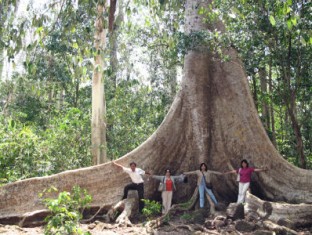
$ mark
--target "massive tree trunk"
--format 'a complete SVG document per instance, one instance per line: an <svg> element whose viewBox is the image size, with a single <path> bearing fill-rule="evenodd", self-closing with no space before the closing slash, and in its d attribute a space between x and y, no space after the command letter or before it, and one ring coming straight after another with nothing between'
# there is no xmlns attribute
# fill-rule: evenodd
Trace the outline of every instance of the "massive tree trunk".
<svg viewBox="0 0 312 235"><path fill-rule="evenodd" d="M165 119L156 132L147 139L142 145L118 160L119 164L127 165L132 161L137 162L139 167L146 169L152 168L155 173L162 173L168 166L178 173L198 169L200 162L206 162L210 170L223 171L238 167L242 158L246 158L254 165L258 167L269 167L269 171L257 174L256 180L253 184L252 192L263 199L275 201L300 202L312 203L312 171L297 168L286 161L280 156L270 141L258 117L250 92L244 70L235 50L231 48L224 49L223 53L231 57L230 62L222 62L218 56L201 47L195 50L189 51L185 58L184 71L184 76L181 89L177 95ZM130 180L125 173L118 171L114 165L110 163L69 171L47 177L29 179L6 185L0 188L0 223L18 222L24 213L44 208L38 196L44 189L53 185L61 191L71 189L74 184L86 188L93 197L92 207L99 207L106 203L108 207L121 199L123 188ZM202 22L202 15L197 14L200 7L207 7L208 2L189 0L186 4L186 33L190 33L215 28L223 30L221 22L210 27ZM236 200L237 188L234 175L229 175L223 178L219 176L213 179L216 194L219 200ZM186 200L192 193L196 184L191 180L195 184L189 184L189 187L178 187L178 193L174 195L177 200ZM146 182L145 197L152 197L155 192L155 184L150 180Z"/></svg>
<svg viewBox="0 0 312 235"><path fill-rule="evenodd" d="M103 72L104 68L104 51L106 44L106 28L104 16L106 10L106 1L98 1L97 10L97 17L95 23L95 44L96 54L95 58L93 74L92 83L92 119L91 123L92 127L91 142L92 140L92 149L93 165L103 163L107 161L106 150L106 121L105 123L106 110Z"/></svg>

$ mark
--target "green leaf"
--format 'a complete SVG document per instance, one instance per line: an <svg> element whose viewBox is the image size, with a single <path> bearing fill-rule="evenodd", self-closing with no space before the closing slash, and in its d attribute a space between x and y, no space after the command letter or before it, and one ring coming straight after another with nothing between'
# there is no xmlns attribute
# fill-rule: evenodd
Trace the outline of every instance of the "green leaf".
<svg viewBox="0 0 312 235"><path fill-rule="evenodd" d="M80 48L79 47L77 43L76 42L72 44L72 47L76 49Z"/></svg>
<svg viewBox="0 0 312 235"><path fill-rule="evenodd" d="M198 14L202 15L203 13L204 15L205 9L202 7L200 7L199 11L198 9Z"/></svg>
<svg viewBox="0 0 312 235"><path fill-rule="evenodd" d="M275 26L276 24L275 18L271 15L270 14L269 18L271 25Z"/></svg>
<svg viewBox="0 0 312 235"><path fill-rule="evenodd" d="M296 17L291 17L291 21L294 27L295 26L297 25L297 21Z"/></svg>
<svg viewBox="0 0 312 235"><path fill-rule="evenodd" d="M291 30L293 26L292 22L289 18L287 21L287 26L289 30Z"/></svg>
<svg viewBox="0 0 312 235"><path fill-rule="evenodd" d="M150 23L149 19L146 19L145 21L145 25L146 27L150 27L151 25L151 21Z"/></svg>
<svg viewBox="0 0 312 235"><path fill-rule="evenodd" d="M37 33L39 33L43 31L45 29L42 27L38 27L36 30Z"/></svg>
<svg viewBox="0 0 312 235"><path fill-rule="evenodd" d="M283 14L286 15L291 11L291 8L289 7L285 4L283 10Z"/></svg>

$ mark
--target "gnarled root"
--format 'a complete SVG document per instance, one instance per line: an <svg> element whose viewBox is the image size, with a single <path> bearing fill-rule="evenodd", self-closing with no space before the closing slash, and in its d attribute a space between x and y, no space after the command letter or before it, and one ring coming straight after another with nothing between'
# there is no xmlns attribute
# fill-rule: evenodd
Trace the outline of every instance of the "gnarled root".
<svg viewBox="0 0 312 235"><path fill-rule="evenodd" d="M121 214L117 217L116 222L118 225L119 226L132 226L132 224L129 219L130 215L131 217L133 206L134 208L135 200L134 198L129 198L131 199L126 199L122 201L121 201L123 205L118 206L121 207L123 207L123 210ZM116 206L117 208L114 208L115 211L118 207Z"/></svg>
<svg viewBox="0 0 312 235"><path fill-rule="evenodd" d="M210 205L210 214L213 214L211 215L215 214L215 205L208 194L206 194L206 197Z"/></svg>
<svg viewBox="0 0 312 235"><path fill-rule="evenodd" d="M170 214L174 214L177 211L187 211L193 208L195 205L198 199L199 190L197 186L192 196L189 201L185 203L177 204L173 205L169 211L165 214L164 214L160 217L154 220L148 222L147 225L148 226L152 228L154 228L158 227L168 220L167 219ZM208 196L210 195L206 195L209 203L210 205L210 213L213 214L215 213L215 206L210 197Z"/></svg>
<svg viewBox="0 0 312 235"><path fill-rule="evenodd" d="M132 226L132 224L129 218L131 216L133 207L134 207L135 202L135 198L128 198L130 199L125 199L120 201L113 206L111 208L103 217L104 217L106 222L116 222L118 227L119 226ZM95 218L104 207L106 205L103 205L91 218L80 221L83 223L87 223L93 221Z"/></svg>
<svg viewBox="0 0 312 235"><path fill-rule="evenodd" d="M197 187L194 192L191 198L188 202L179 204L172 205L172 206L169 211L161 216L154 220L149 221L146 225L148 227L152 228L156 228L162 225L167 219L170 214L174 214L177 211L186 211L191 209L195 204L197 200L198 196L198 187Z"/></svg>
<svg viewBox="0 0 312 235"><path fill-rule="evenodd" d="M273 231L277 234L283 234L294 235L298 234L297 232L291 229L284 226L281 226L276 224L271 221L270 221L267 220L263 222L263 224L264 228L269 229L267 230Z"/></svg>
<svg viewBox="0 0 312 235"><path fill-rule="evenodd" d="M197 186L191 198L188 202L179 204L172 205L172 206L169 211L161 216L154 220L149 221L146 225L147 226L151 228L156 228L163 224L165 222L168 215L173 214L177 211L185 211L189 210L194 207L198 197L198 188Z"/></svg>

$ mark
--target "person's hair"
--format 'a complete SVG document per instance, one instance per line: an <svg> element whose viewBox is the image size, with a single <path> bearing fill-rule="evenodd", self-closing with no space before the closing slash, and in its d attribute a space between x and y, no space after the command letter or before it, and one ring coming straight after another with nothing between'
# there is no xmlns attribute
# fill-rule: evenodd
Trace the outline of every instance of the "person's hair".
<svg viewBox="0 0 312 235"><path fill-rule="evenodd" d="M249 164L246 159L243 159L241 162L241 167L243 167L242 164L245 163L246 163L247 167L249 167Z"/></svg>
<svg viewBox="0 0 312 235"><path fill-rule="evenodd" d="M205 168L205 171L209 170L208 169L207 165L205 163L201 163L199 168L201 172L202 165L203 166L204 164Z"/></svg>
<svg viewBox="0 0 312 235"><path fill-rule="evenodd" d="M133 165L137 166L138 165L134 162L132 162L129 164L130 166Z"/></svg>

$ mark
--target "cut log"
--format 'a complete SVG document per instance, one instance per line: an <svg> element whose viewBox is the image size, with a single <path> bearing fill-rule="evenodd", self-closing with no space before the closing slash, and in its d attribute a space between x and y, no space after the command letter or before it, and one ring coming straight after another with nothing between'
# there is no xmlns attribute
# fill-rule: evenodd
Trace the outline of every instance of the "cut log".
<svg viewBox="0 0 312 235"><path fill-rule="evenodd" d="M291 221L291 225L288 227L296 227L294 228L307 227L312 226L312 204L307 204L303 203L299 204L292 204L281 202L271 202L262 200L258 198L250 193L247 193L246 198L245 212L246 216L257 219L266 220L270 220L277 224L279 224L282 226L286 225L285 221Z"/></svg>

